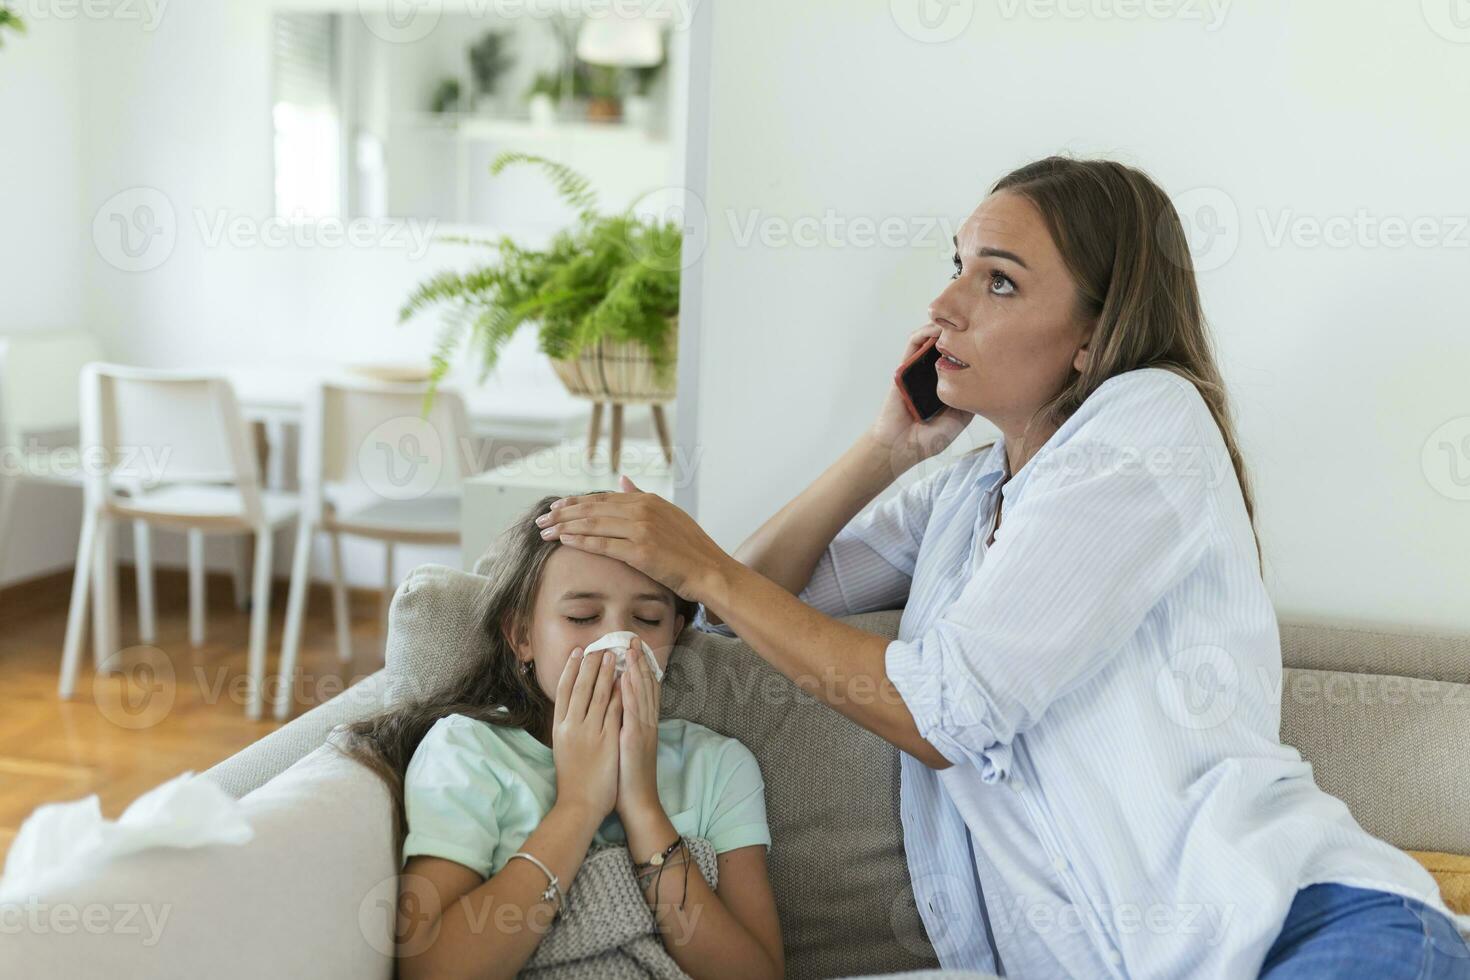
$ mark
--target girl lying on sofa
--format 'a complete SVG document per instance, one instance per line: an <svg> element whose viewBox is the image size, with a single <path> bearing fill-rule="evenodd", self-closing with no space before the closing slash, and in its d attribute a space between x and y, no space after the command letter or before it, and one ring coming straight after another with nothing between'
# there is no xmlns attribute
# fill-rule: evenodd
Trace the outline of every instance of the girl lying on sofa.
<svg viewBox="0 0 1470 980"><path fill-rule="evenodd" d="M565 932L568 919L587 929L588 911L568 909L567 891L600 846L627 847L610 867L624 876L632 903L640 890L663 948L648 939L656 957L694 977L782 976L783 958L779 926L766 868L767 829L763 783L754 756L743 745L697 724L659 717L660 693L655 672L640 649L627 650L624 669L611 649L583 656L582 650L610 631L631 631L649 646L661 673L693 606L622 562L544 541L534 520L557 498L548 496L505 533L489 576L475 663L435 693L347 727L345 748L385 778L395 801L395 840L403 842L396 935L399 977L513 976L528 966L555 924ZM690 841L717 854L716 888L710 888L691 854ZM595 964L598 976L616 965L634 975L647 974L650 963ZM573 903L598 901L597 895L579 888Z"/></svg>

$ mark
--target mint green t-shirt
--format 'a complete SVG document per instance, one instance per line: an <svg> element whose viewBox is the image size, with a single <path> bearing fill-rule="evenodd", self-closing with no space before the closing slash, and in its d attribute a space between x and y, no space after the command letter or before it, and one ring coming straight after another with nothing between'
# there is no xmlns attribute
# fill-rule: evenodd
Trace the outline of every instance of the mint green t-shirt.
<svg viewBox="0 0 1470 980"><path fill-rule="evenodd" d="M400 865L413 855L428 855L455 861L487 878L499 871L546 815L557 797L552 750L523 729L493 725L455 713L438 720L421 741L406 769L404 791L408 831ZM680 835L706 837L717 852L758 844L770 846L762 778L753 754L741 743L692 722L668 718L660 722L657 761L657 793L671 822ZM594 844L626 845L626 835L615 812L608 815L594 836Z"/></svg>

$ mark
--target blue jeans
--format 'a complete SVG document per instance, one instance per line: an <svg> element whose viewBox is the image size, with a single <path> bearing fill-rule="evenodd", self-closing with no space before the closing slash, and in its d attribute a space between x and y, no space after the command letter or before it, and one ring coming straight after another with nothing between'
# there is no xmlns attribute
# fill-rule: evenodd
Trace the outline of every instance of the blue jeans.
<svg viewBox="0 0 1470 980"><path fill-rule="evenodd" d="M1260 976L1264 980L1298 980L1302 978L1360 978L1376 980L1470 980L1470 949L1448 918L1416 901L1386 892L1356 888L1331 882L1308 886L1297 893L1280 932L1266 956Z"/></svg>

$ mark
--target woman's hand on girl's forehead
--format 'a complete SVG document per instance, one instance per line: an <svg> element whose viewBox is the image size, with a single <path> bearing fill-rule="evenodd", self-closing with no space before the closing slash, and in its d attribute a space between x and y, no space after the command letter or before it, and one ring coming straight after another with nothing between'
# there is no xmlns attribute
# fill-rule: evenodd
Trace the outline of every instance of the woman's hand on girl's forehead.
<svg viewBox="0 0 1470 980"><path fill-rule="evenodd" d="M643 492L625 475L620 480L623 492L567 497L553 503L549 512L535 519L544 540L557 540L568 547L617 559L638 570L684 598L698 602L707 592L711 578L731 559L684 511L657 495Z"/></svg>

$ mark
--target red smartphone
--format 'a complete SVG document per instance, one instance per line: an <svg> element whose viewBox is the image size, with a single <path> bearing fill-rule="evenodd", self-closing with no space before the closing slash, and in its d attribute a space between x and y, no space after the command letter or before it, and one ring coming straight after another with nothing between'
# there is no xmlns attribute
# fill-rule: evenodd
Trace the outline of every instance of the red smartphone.
<svg viewBox="0 0 1470 980"><path fill-rule="evenodd" d="M895 371L894 380L909 414L918 422L926 422L938 415L946 407L937 394L937 373L936 364L940 356L937 346L937 337L931 337Z"/></svg>

